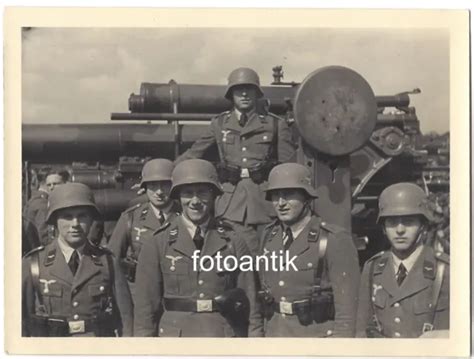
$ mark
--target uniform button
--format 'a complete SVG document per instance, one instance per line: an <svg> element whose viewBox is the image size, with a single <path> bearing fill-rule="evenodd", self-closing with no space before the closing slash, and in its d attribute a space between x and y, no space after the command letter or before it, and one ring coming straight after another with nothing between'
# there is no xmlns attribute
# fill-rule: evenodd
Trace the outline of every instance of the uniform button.
<svg viewBox="0 0 474 359"><path fill-rule="evenodd" d="M395 332L394 335L396 337L401 337L401 334L399 332Z"/></svg>
<svg viewBox="0 0 474 359"><path fill-rule="evenodd" d="M135 240L139 241L140 239L140 237L138 235L136 238L135 236Z"/></svg>
<svg viewBox="0 0 474 359"><path fill-rule="evenodd" d="M160 330L160 333L163 333L164 332L163 328L160 328L159 332Z"/></svg>
<svg viewBox="0 0 474 359"><path fill-rule="evenodd" d="M247 162L247 158L243 158L242 160L243 162Z"/></svg>
<svg viewBox="0 0 474 359"><path fill-rule="evenodd" d="M394 307L398 308L399 306L400 308L400 303L396 302L395 304L394 302Z"/></svg>
<svg viewBox="0 0 474 359"><path fill-rule="evenodd" d="M286 301L286 297L281 297L280 301L285 302Z"/></svg>
<svg viewBox="0 0 474 359"><path fill-rule="evenodd" d="M429 303L428 306L430 308L432 308L432 303Z"/></svg>
<svg viewBox="0 0 474 359"><path fill-rule="evenodd" d="M73 302L73 307L76 307L80 304L76 301Z"/></svg>
<svg viewBox="0 0 474 359"><path fill-rule="evenodd" d="M325 220L324 222L323 220L321 223L322 226L325 226L326 224Z"/></svg>
<svg viewBox="0 0 474 359"><path fill-rule="evenodd" d="M284 281L279 281L279 286L284 286L285 282L284 284Z"/></svg>
<svg viewBox="0 0 474 359"><path fill-rule="evenodd" d="M307 265L310 269L313 265L311 262L307 264Z"/></svg>
<svg viewBox="0 0 474 359"><path fill-rule="evenodd" d="M333 334L332 330L328 330L327 333L328 336L331 336Z"/></svg>
<svg viewBox="0 0 474 359"><path fill-rule="evenodd" d="M268 138L265 134L263 137L263 140L267 140Z"/></svg>
<svg viewBox="0 0 474 359"><path fill-rule="evenodd" d="M79 315L77 314L76 313L73 317L74 320L78 320L79 319Z"/></svg>
<svg viewBox="0 0 474 359"><path fill-rule="evenodd" d="M281 314L281 315L284 319L286 316L286 314L282 313Z"/></svg>
<svg viewBox="0 0 474 359"><path fill-rule="evenodd" d="M99 289L100 291L104 291L105 289L105 287L104 286L100 286Z"/></svg>
<svg viewBox="0 0 474 359"><path fill-rule="evenodd" d="M200 285L201 285L205 282L203 280L199 280L198 283Z"/></svg>
<svg viewBox="0 0 474 359"><path fill-rule="evenodd" d="M246 151L247 150L246 147L242 147L242 151Z"/></svg>
<svg viewBox="0 0 474 359"><path fill-rule="evenodd" d="M399 317L395 317L394 320L394 322L398 324L398 323L402 322L401 321Z"/></svg>
<svg viewBox="0 0 474 359"><path fill-rule="evenodd" d="M200 293L199 296L200 298L204 298L205 294L204 296L204 293Z"/></svg>

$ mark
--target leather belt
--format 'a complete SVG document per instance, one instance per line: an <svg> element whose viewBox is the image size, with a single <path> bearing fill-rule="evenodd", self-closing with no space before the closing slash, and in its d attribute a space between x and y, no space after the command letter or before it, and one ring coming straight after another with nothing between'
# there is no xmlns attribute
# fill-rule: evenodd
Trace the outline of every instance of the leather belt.
<svg viewBox="0 0 474 359"><path fill-rule="evenodd" d="M163 300L165 310L169 311L192 312L216 312L218 311L216 303L213 299L203 299L195 300L191 299L173 298L164 298L164 302Z"/></svg>
<svg viewBox="0 0 474 359"><path fill-rule="evenodd" d="M280 302L274 302L270 304L273 310L278 313L288 315L296 315L297 311L301 309L306 309L311 312L311 301L308 299L304 299L306 300L302 300L291 302L282 301Z"/></svg>

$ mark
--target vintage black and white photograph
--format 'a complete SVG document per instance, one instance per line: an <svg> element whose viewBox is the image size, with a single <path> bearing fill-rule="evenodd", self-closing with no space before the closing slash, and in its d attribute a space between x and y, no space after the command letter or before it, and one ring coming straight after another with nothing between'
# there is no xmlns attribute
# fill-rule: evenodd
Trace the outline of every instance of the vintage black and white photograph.
<svg viewBox="0 0 474 359"><path fill-rule="evenodd" d="M453 94L460 92L452 76L454 32L447 26L356 26L352 27L308 26L280 26L274 21L263 27L257 21L266 12L255 10L245 26L86 26L51 26L23 23L20 30L21 70L21 133L17 166L21 165L21 205L15 216L21 216L21 251L17 250L18 282L21 338L121 337L116 343L138 337L176 338L176 344L185 338L258 338L263 349L267 338L346 338L362 344L371 338L387 339L391 345L404 338L420 338L420 342L447 343L457 339L453 319L452 253L461 253L451 247L453 188L452 122L468 122L468 117L452 118ZM456 16L467 25L467 13L445 13ZM469 249L467 231L463 243L455 244Z"/></svg>

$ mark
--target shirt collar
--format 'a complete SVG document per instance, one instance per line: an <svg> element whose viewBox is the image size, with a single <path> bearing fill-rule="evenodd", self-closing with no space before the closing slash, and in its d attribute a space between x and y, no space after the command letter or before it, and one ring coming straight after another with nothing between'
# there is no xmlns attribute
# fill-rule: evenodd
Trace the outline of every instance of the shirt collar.
<svg viewBox="0 0 474 359"><path fill-rule="evenodd" d="M67 263L68 263L74 251L75 250L77 250L79 257L79 259L82 259L84 246L85 246L85 243L81 246L79 248L75 249L71 247L61 238L63 237L58 237L58 243L59 247L65 258L66 262Z"/></svg>
<svg viewBox="0 0 474 359"><path fill-rule="evenodd" d="M237 116L238 121L239 120L242 114L243 113L236 108L234 108L234 110ZM255 113L255 109L252 109L252 110L246 113L247 114L247 118L251 118L254 113Z"/></svg>
<svg viewBox="0 0 474 359"><path fill-rule="evenodd" d="M393 261L393 262L395 273L397 273L400 265L402 262L408 273L411 270L423 249L424 245L419 245L411 255L403 260L399 259L392 251Z"/></svg>
<svg viewBox="0 0 474 359"><path fill-rule="evenodd" d="M180 216L182 219L183 223L188 231L192 239L194 236L196 231L197 225L190 220L189 220L184 214ZM209 224L210 218L204 223L199 225L201 232L202 237L205 238L205 235L207 231Z"/></svg>
<svg viewBox="0 0 474 359"><path fill-rule="evenodd" d="M289 226L293 235L293 239L296 239L301 232L303 231L306 226L310 221L312 217L310 212L308 212L301 220ZM283 227L284 233L288 227L284 225Z"/></svg>
<svg viewBox="0 0 474 359"><path fill-rule="evenodd" d="M165 220L167 220L170 214L170 210L171 210L173 204L171 200L168 205L165 207L161 209L156 208L150 201L150 206L152 209L155 215L159 220L160 217L160 213L163 213Z"/></svg>

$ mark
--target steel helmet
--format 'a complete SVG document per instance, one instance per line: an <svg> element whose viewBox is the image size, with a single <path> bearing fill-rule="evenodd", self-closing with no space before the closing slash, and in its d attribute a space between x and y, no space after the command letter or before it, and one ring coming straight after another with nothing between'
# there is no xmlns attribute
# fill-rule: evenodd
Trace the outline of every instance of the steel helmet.
<svg viewBox="0 0 474 359"><path fill-rule="evenodd" d="M146 182L159 181L171 181L171 175L174 167L173 162L167 159L160 158L158 159L153 159L145 163L142 170L140 186L143 189Z"/></svg>
<svg viewBox="0 0 474 359"><path fill-rule="evenodd" d="M231 72L228 78L228 84L224 97L230 100L232 99L232 93L231 89L235 86L240 85L254 85L257 89L257 96L262 98L263 93L260 87L260 82L258 74L252 69L243 67L235 69Z"/></svg>
<svg viewBox="0 0 474 359"><path fill-rule="evenodd" d="M311 185L311 174L308 168L303 165L296 163L286 163L275 166L270 172L268 182L268 187L264 190L266 193L266 198L268 201L272 190L283 189L303 189L310 197L314 198L318 197L317 192Z"/></svg>
<svg viewBox="0 0 474 359"><path fill-rule="evenodd" d="M431 220L432 217L427 202L428 198L422 188L412 183L400 183L394 184L384 189L379 198L379 212L377 222L383 217L413 215L423 215L427 220Z"/></svg>
<svg viewBox="0 0 474 359"><path fill-rule="evenodd" d="M219 184L217 172L213 164L205 160L199 159L188 159L177 164L172 173L172 186L170 194L170 198L177 198L180 186L188 184L205 183L212 185L220 195L222 192L221 184Z"/></svg>
<svg viewBox="0 0 474 359"><path fill-rule="evenodd" d="M48 224L54 224L55 218L54 213L59 210L72 207L83 206L91 207L94 212L94 218L98 218L100 216L100 212L96 206L93 194L89 187L81 183L64 183L56 186L49 196L47 211L46 222Z"/></svg>

